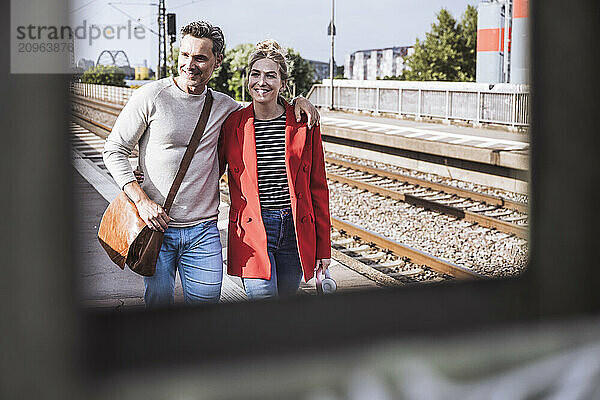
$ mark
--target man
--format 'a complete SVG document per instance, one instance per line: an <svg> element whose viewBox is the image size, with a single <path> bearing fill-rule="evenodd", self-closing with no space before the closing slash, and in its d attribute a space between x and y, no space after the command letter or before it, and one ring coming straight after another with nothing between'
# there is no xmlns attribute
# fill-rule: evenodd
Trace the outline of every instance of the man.
<svg viewBox="0 0 600 400"><path fill-rule="evenodd" d="M106 142L103 155L106 166L118 184L135 204L141 217L150 229L164 231L164 239L153 277L144 277L146 307L172 304L176 270L180 272L185 302L217 302L220 296L222 273L221 245L217 223L219 201L217 145L221 126L229 114L241 106L227 95L213 91L213 104L204 134L168 216L160 205L164 203L204 104L208 82L213 72L223 61L224 38L220 28L200 20L182 28L178 65L179 77L167 78L144 85L136 91L119 116ZM137 182L128 159L135 145L139 145L139 164L144 176L142 186ZM295 110L298 120L302 109L313 123L318 121L318 113L306 99L297 99Z"/></svg>

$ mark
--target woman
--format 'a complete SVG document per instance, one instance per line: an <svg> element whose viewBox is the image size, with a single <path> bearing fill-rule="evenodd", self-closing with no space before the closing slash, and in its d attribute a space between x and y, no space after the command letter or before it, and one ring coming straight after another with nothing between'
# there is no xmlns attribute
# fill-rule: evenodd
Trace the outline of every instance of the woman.
<svg viewBox="0 0 600 400"><path fill-rule="evenodd" d="M230 115L222 127L222 138L219 150L222 172L228 163L228 181L231 200L228 236L228 273L242 278L247 295L251 299L293 295L297 292L303 275L306 282L313 277L315 268L321 266L324 270L329 266L331 252L329 203L320 128L316 125L309 130L305 117L297 123L292 107L280 97L288 78L288 70L284 52L274 40L267 40L258 44L249 58L248 90L253 100L249 106Z"/></svg>

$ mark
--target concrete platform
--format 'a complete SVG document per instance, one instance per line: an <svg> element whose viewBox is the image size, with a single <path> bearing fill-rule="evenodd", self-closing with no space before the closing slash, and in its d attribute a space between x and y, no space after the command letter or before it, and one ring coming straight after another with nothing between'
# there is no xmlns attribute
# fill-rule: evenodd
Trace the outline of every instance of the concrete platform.
<svg viewBox="0 0 600 400"><path fill-rule="evenodd" d="M510 191L524 194L528 192L529 160L529 146L527 134L490 129L466 127L378 116L371 116L359 113L322 111L322 132L325 150L388 163L402 167L499 188Z"/></svg>
<svg viewBox="0 0 600 400"><path fill-rule="evenodd" d="M353 121L362 122L376 122L404 128L424 129L482 138L495 139L518 142L518 145L527 147L529 140L529 135L524 132L515 132L509 131L500 127L474 127L469 125L445 123L439 120L431 119L424 117L419 121L412 117L399 118L394 115L391 116L387 114L374 115L370 113L347 111L330 111L326 109L319 109L323 122L327 118L342 118Z"/></svg>

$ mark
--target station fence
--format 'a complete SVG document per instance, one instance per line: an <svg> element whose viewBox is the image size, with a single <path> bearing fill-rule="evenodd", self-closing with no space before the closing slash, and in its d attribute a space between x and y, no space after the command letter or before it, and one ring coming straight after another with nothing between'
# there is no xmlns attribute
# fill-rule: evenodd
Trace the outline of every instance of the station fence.
<svg viewBox="0 0 600 400"><path fill-rule="evenodd" d="M127 87L123 87L106 85L95 84L76 82L70 82L70 92L74 94L86 97L113 103L125 105L133 93L135 89Z"/></svg>
<svg viewBox="0 0 600 400"><path fill-rule="evenodd" d="M514 127L528 127L530 122L529 108L530 96L527 85L501 84L493 85L463 82L425 82L334 80L334 107L340 109L414 116L418 118L425 117L441 118L447 120L462 120L476 124L487 123L506 125ZM70 90L73 94L124 105L129 99L135 89L123 87L75 82L71 82ZM329 107L331 100L331 87L328 79L313 86L307 97L316 106Z"/></svg>
<svg viewBox="0 0 600 400"><path fill-rule="evenodd" d="M418 82L396 81L334 80L334 108L379 113L391 113L401 115L411 115L418 118L425 117L441 118L447 120L464 120L475 124L488 123L506 125L514 127L528 127L530 122L529 108L530 96L528 85L504 84L494 85L464 82ZM314 105L328 107L331 103L331 90L330 79L325 79L322 84L314 85L307 97Z"/></svg>

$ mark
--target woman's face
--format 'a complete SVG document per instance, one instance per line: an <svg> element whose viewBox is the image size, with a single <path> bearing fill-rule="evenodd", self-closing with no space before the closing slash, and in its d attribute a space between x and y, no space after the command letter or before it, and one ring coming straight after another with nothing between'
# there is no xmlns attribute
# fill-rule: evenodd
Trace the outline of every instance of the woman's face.
<svg viewBox="0 0 600 400"><path fill-rule="evenodd" d="M255 102L266 104L272 102L276 102L280 90L284 87L285 83L280 77L278 64L272 60L264 58L257 61L253 64L249 74L248 85L249 93Z"/></svg>

